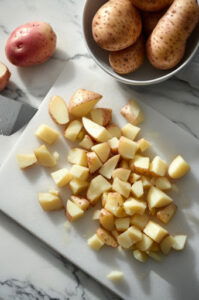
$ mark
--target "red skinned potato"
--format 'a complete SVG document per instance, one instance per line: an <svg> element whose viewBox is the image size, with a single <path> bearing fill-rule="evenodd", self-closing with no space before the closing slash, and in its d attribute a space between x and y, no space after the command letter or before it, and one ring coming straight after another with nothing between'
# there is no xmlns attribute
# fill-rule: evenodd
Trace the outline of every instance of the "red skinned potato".
<svg viewBox="0 0 199 300"><path fill-rule="evenodd" d="M155 67L159 69L165 70L170 69L174 67L180 62L184 55L187 40L193 30L197 24L199 20L199 6L195 0L175 0L168 10L160 20L150 36L146 44L147 56L151 64Z"/></svg>
<svg viewBox="0 0 199 300"><path fill-rule="evenodd" d="M144 12L144 10L141 14L142 18L143 30L146 36L149 36L154 29L161 18L164 14L165 14L166 10L165 8L164 10L156 12Z"/></svg>
<svg viewBox="0 0 199 300"><path fill-rule="evenodd" d="M145 46L143 37L140 37L133 45L123 50L115 52L110 53L109 56L109 62L114 71L118 73L119 74L127 74L135 71L136 70L143 64L145 56Z"/></svg>
<svg viewBox="0 0 199 300"><path fill-rule="evenodd" d="M11 75L11 74L9 70L6 65L4 65L1 61L0 64L0 91L1 91L7 86L9 79Z"/></svg>
<svg viewBox="0 0 199 300"><path fill-rule="evenodd" d="M92 24L92 31L93 37L96 43L102 48L109 51L118 51L127 48L135 42L139 36L141 32L142 26L140 14L136 8L134 8L130 0L110 0L100 7L93 19Z"/></svg>
<svg viewBox="0 0 199 300"><path fill-rule="evenodd" d="M17 66L24 67L30 66L43 63L49 59L53 54L55 50L56 46L56 35L53 30L51 26L47 23L41 22L31 22L20 26L13 31L7 41L5 50L8 60L13 64Z"/></svg>
<svg viewBox="0 0 199 300"><path fill-rule="evenodd" d="M141 10L146 11L150 11L152 12L161 10L169 6L173 1L174 0L131 0L132 4L134 5Z"/></svg>

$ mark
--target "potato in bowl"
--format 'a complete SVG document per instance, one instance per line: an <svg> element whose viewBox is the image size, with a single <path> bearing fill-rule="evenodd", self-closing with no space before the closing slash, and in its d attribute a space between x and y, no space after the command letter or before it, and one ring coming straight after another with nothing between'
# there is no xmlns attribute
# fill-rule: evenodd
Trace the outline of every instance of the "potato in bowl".
<svg viewBox="0 0 199 300"><path fill-rule="evenodd" d="M109 63L108 52L97 45L93 38L92 27L92 22L94 17L96 13L103 4L108 2L104 0L97 0L95 1L87 0L85 5L83 19L83 30L84 36L88 50L92 57L99 66L110 75L122 82L131 85L146 85L158 83L165 80L169 78L175 74L185 66L191 59L195 53L198 47L199 43L199 27L198 23L188 39L184 55L180 62L175 66L168 70L163 70L155 68L146 58L144 62L141 67L132 73L126 74L119 74L114 71L111 67Z"/></svg>

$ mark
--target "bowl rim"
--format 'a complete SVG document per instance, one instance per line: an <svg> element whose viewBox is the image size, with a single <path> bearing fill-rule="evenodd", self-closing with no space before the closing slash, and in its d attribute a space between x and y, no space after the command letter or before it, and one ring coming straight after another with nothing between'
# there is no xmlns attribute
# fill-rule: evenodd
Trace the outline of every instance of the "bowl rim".
<svg viewBox="0 0 199 300"><path fill-rule="evenodd" d="M82 21L83 35L86 47L88 51L88 52L97 65L104 71L111 76L115 78L119 81L125 84L132 85L141 86L157 84L166 80L173 76L181 70L188 64L195 54L199 47L199 39L198 41L189 57L181 64L172 71L167 74L154 79L142 81L125 78L124 78L113 71L108 70L97 58L93 53L90 48L88 44L86 36L85 17L85 13L87 8L88 2L88 0L85 0Z"/></svg>

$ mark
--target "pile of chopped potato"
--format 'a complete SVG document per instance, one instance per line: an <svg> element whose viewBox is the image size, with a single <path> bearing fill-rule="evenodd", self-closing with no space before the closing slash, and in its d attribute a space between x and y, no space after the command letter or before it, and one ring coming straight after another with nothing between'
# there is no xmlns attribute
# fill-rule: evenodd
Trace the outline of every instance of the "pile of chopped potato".
<svg viewBox="0 0 199 300"><path fill-rule="evenodd" d="M78 89L71 98L68 107L61 97L56 96L51 99L49 105L49 112L53 120L61 126L66 125L64 137L77 145L69 151L67 158L72 167L59 169L51 173L52 178L59 189L67 186L71 191L71 197L67 201L65 209L68 220L72 222L85 215L86 211L97 204L101 203L101 209L95 210L93 218L100 225L95 234L88 239L88 246L97 251L105 245L115 248L120 247L132 251L134 258L143 263L150 257L158 261L162 259L162 254L167 255L171 249L181 250L185 247L187 235L178 235L172 236L161 224L168 224L175 214L177 207L173 200L166 192L172 189L172 180L180 178L186 174L190 168L186 161L179 154L169 165L157 155L151 159L147 152L151 145L145 138L138 138L141 129L137 126L145 119L136 101L132 100L122 108L121 113L129 123L121 128L112 123L112 110L107 108L93 108L102 96L99 94L88 90ZM52 154L44 143L31 154L18 154L17 158L20 168L25 168L37 163L45 167L55 167L60 155L56 152ZM44 210L49 211L63 209L64 205L58 191L54 190L44 193L39 193L39 203ZM34 134L45 143L52 144L56 142L60 134L54 129L42 123Z"/></svg>

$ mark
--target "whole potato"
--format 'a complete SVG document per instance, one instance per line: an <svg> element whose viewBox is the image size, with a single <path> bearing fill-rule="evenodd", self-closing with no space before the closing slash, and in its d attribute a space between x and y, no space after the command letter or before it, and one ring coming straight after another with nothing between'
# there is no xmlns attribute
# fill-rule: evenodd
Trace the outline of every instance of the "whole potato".
<svg viewBox="0 0 199 300"><path fill-rule="evenodd" d="M163 9L169 6L173 1L174 0L131 0L133 4L134 5L141 10L145 11L149 11L153 12L154 11L158 11Z"/></svg>
<svg viewBox="0 0 199 300"><path fill-rule="evenodd" d="M163 11L153 12L147 12L143 11L141 14L142 18L143 30L146 36L149 36L156 26L158 22L164 14L165 14L166 10L161 10Z"/></svg>
<svg viewBox="0 0 199 300"><path fill-rule="evenodd" d="M139 37L139 38L134 44L127 48L119 51L113 52L109 54L109 62L114 71L120 74L127 74L135 71L136 70L143 64L145 56L145 45L143 37Z"/></svg>
<svg viewBox="0 0 199 300"><path fill-rule="evenodd" d="M92 29L93 37L97 44L102 48L106 50L113 51L118 51L128 47L134 43L140 35L142 28L141 18L137 9L133 7L130 0L110 0L100 7L100 8L95 15L92 22Z"/></svg>
<svg viewBox="0 0 199 300"><path fill-rule="evenodd" d="M43 63L50 58L54 52L56 47L56 35L53 30L51 26L47 23L41 22L32 22L20 26L13 31L9 37L6 44L6 49L5 47L7 57L10 62L17 66L25 67Z"/></svg>
<svg viewBox="0 0 199 300"><path fill-rule="evenodd" d="M152 65L157 68L164 70L172 68L178 64L184 55L187 40L193 30L197 24L199 20L199 6L195 0L175 0L163 17L160 20L150 36L147 42L146 48L147 52L147 56Z"/></svg>

